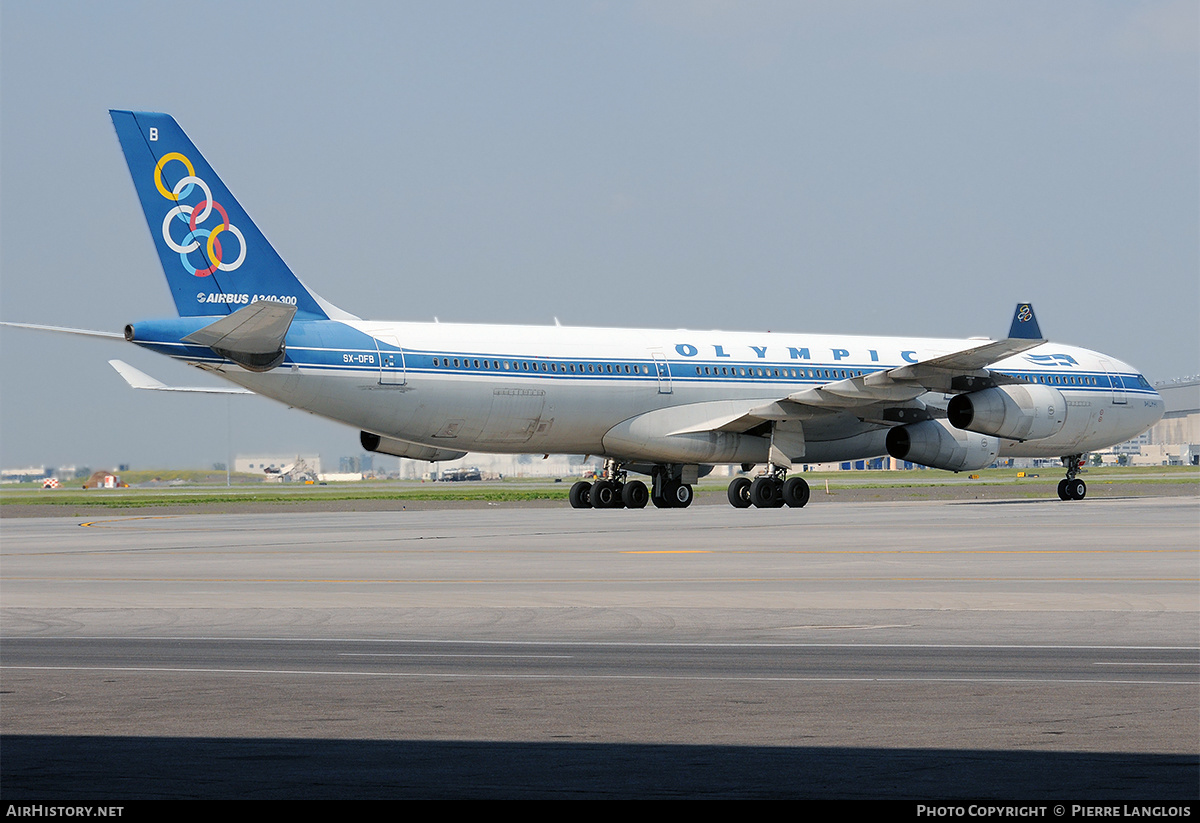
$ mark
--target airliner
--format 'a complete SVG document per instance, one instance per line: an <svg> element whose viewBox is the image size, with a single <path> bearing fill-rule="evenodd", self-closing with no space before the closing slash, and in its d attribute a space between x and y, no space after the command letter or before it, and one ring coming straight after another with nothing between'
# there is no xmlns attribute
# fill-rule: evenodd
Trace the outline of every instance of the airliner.
<svg viewBox="0 0 1200 823"><path fill-rule="evenodd" d="M1057 484L1061 500L1083 500L1087 486L1078 476L1085 454L1125 441L1159 421L1163 400L1137 370L1110 355L1046 341L1029 302L1018 303L1004 339L882 338L865 336L364 321L327 302L297 278L172 117L166 114L115 110L110 113L179 316L137 321L124 327L124 340L218 375L239 387L222 391L249 391L357 428L365 450L423 461L454 460L469 452L590 454L605 458L599 479L574 483L568 498L575 508L687 508L696 482L719 464L761 467L754 478L737 475L727 487L734 508L804 507L811 494L803 476L787 474L797 464L850 461L886 455L915 464L957 472L981 469L1004 457L1060 458L1067 476ZM167 386L119 361L113 363L136 389L204 391Z"/></svg>

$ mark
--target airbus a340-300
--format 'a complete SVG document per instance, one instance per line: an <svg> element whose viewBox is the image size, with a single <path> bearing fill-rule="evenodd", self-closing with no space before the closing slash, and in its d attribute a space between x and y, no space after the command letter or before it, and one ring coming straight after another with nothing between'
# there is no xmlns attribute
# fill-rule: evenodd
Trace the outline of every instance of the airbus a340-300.
<svg viewBox="0 0 1200 823"><path fill-rule="evenodd" d="M165 114L113 111L112 118L179 315L126 325L123 339L213 373L256 393L358 428L366 450L420 460L453 460L468 452L593 454L606 458L602 478L572 486L571 505L581 508L687 507L696 481L716 464L764 465L757 478L735 477L728 489L733 507L804 506L810 493L802 476L786 477L793 464L854 460L885 455L944 470L976 470L1007 456L1060 457L1067 472L1057 489L1062 500L1082 500L1087 488L1077 474L1084 455L1133 437L1161 419L1163 401L1136 369L1106 354L1044 341L1031 304L1018 303L1007 337L998 341L365 321L323 300L296 277L171 116ZM138 388L171 389L116 360L125 378Z"/></svg>

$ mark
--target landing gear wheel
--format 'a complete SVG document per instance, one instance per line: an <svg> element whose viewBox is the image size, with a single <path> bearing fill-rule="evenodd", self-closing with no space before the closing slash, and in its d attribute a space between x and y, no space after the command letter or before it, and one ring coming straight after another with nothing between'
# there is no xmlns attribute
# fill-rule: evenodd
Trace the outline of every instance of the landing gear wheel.
<svg viewBox="0 0 1200 823"><path fill-rule="evenodd" d="M691 486L683 484L676 480L666 480L661 485L663 503L659 504L659 498L654 498L655 505L661 508L685 508L691 505L693 494Z"/></svg>
<svg viewBox="0 0 1200 823"><path fill-rule="evenodd" d="M750 497L751 482L748 478L742 477L738 477L731 482L728 488L728 499L731 505L737 508L749 508L752 504Z"/></svg>
<svg viewBox="0 0 1200 823"><path fill-rule="evenodd" d="M1077 500L1083 500L1086 495L1086 485L1084 481L1079 479L1066 481L1066 489L1070 499Z"/></svg>
<svg viewBox="0 0 1200 823"><path fill-rule="evenodd" d="M569 494L570 505L575 509L591 508L590 496L592 485L585 481L579 481L572 485Z"/></svg>
<svg viewBox="0 0 1200 823"><path fill-rule="evenodd" d="M618 494L615 485L611 481L599 480L592 485L590 498L591 504L594 508L601 509L614 508L618 498Z"/></svg>
<svg viewBox="0 0 1200 823"><path fill-rule="evenodd" d="M1057 491L1059 498L1064 501L1071 499L1070 494L1067 488L1069 481L1067 479L1063 479L1058 483Z"/></svg>
<svg viewBox="0 0 1200 823"><path fill-rule="evenodd" d="M802 478L794 477L786 480L783 485L782 492L782 497L783 501L788 507L801 508L806 505L810 498L810 489L808 483Z"/></svg>
<svg viewBox="0 0 1200 823"><path fill-rule="evenodd" d="M783 504L779 492L779 485L773 478L764 476L755 479L751 484L749 497L753 505L759 508L774 508Z"/></svg>
<svg viewBox="0 0 1200 823"><path fill-rule="evenodd" d="M632 509L640 509L644 508L649 500L649 493L645 484L637 480L633 480L625 483L621 491L621 498L625 507Z"/></svg>

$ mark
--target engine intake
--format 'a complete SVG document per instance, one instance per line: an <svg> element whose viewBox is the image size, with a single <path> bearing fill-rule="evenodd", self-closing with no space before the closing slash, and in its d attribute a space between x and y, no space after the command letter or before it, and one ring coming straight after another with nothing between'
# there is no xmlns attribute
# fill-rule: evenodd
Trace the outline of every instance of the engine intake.
<svg viewBox="0 0 1200 823"><path fill-rule="evenodd" d="M1021 441L1050 437L1062 429L1066 415L1066 402L1061 392L1051 387L1038 384L1005 385L1003 386L955 396L948 404L947 418L955 428Z"/></svg>

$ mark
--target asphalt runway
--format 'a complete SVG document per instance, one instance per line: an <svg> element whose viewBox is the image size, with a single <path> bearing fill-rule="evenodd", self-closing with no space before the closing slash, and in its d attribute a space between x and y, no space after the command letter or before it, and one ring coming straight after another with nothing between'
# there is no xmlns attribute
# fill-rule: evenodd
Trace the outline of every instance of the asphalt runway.
<svg viewBox="0 0 1200 823"><path fill-rule="evenodd" d="M847 504L791 510L582 511L499 505L484 510L180 515L137 514L0 520L0 781L6 801L235 797L849 797L1195 801L1200 780L1200 499L1176 498Z"/></svg>

